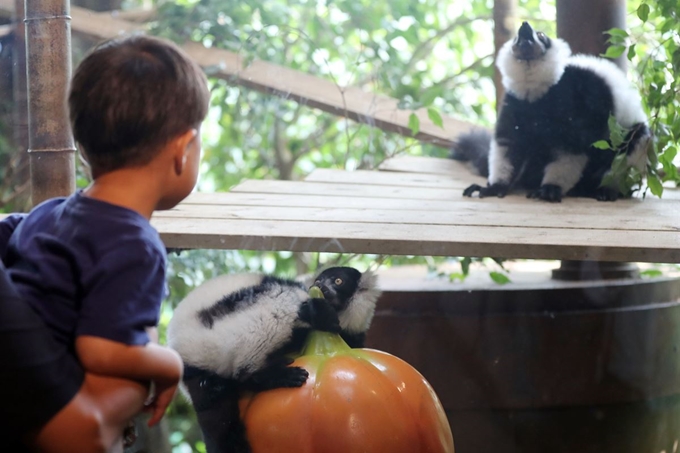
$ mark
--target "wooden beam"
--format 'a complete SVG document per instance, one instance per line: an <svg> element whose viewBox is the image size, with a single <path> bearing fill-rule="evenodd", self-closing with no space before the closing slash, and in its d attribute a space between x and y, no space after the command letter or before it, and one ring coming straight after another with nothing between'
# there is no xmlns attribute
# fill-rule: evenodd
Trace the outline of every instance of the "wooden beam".
<svg viewBox="0 0 680 453"><path fill-rule="evenodd" d="M152 20L157 17L158 12L156 8L146 9L148 8L141 8L137 9L125 10L120 10L112 11L110 14L111 17L121 20L138 23L142 23L147 22Z"/></svg>
<svg viewBox="0 0 680 453"><path fill-rule="evenodd" d="M225 50L205 47L200 44L189 42L183 46L190 56L194 59L213 76L255 90L293 100L335 115L410 137L409 118L412 111L398 109L398 99L368 92L356 87L341 87L328 80L279 65L258 60L247 63L241 55ZM116 18L110 13L96 13L82 8L71 7L73 31L100 40L112 38L127 33L143 30L139 25ZM436 125L429 119L426 109L420 109L414 112L420 121L420 132L413 137L423 142L447 148L451 147L456 136L475 128L474 124L449 117L443 117L443 129ZM12 9L12 0L0 0L0 11Z"/></svg>

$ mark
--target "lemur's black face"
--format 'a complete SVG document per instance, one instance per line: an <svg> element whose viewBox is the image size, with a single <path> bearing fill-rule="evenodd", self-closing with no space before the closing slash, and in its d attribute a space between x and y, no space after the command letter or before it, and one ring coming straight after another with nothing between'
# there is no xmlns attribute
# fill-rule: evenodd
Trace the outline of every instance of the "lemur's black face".
<svg viewBox="0 0 680 453"><path fill-rule="evenodd" d="M513 43L512 49L514 57L520 60L530 61L541 58L548 50L551 46L551 40L543 32L535 32L527 22L523 22L519 30L518 34Z"/></svg>
<svg viewBox="0 0 680 453"><path fill-rule="evenodd" d="M316 278L312 286L316 286L320 288L326 300L339 312L347 308L350 301L357 291L362 274L356 269L349 267L334 267L325 270Z"/></svg>

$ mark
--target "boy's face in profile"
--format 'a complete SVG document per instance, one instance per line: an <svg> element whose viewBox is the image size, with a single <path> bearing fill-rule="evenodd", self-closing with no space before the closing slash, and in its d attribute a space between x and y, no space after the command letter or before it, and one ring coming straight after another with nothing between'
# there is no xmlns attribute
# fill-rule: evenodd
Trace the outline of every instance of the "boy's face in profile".
<svg viewBox="0 0 680 453"><path fill-rule="evenodd" d="M191 193L197 182L200 165L200 161L202 149L202 144L200 134L200 126L194 138L187 146L188 147L185 174L187 189L185 197Z"/></svg>

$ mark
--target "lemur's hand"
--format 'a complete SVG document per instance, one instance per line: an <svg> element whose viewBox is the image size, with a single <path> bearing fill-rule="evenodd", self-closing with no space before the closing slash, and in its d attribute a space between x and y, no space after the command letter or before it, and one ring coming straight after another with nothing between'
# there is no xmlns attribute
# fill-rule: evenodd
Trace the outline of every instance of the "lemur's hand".
<svg viewBox="0 0 680 453"><path fill-rule="evenodd" d="M338 315L329 302L324 299L316 298L312 298L302 304L299 311L299 318L304 321L310 324L311 328L315 330L325 331L333 333L341 333L341 328L339 322Z"/></svg>

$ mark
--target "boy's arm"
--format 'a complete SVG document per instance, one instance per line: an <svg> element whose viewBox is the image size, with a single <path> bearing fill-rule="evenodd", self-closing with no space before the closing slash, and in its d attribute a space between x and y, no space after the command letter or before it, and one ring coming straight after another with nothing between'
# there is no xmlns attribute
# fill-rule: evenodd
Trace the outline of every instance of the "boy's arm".
<svg viewBox="0 0 680 453"><path fill-rule="evenodd" d="M148 422L148 426L153 426L160 421L176 392L178 384L182 377L183 365L181 358L174 350L150 342L144 346L132 346L93 336L79 336L76 340L76 351L85 369L89 372L102 375L137 380L151 380L155 385L155 393L151 402L147 403L147 410L151 412L151 417Z"/></svg>
<svg viewBox="0 0 680 453"><path fill-rule="evenodd" d="M137 380L149 380L167 382L179 382L182 376L183 365L180 356L172 349L152 343L142 346L133 346L93 336L82 335L76 338L76 352L84 368L90 372L102 375Z"/></svg>

